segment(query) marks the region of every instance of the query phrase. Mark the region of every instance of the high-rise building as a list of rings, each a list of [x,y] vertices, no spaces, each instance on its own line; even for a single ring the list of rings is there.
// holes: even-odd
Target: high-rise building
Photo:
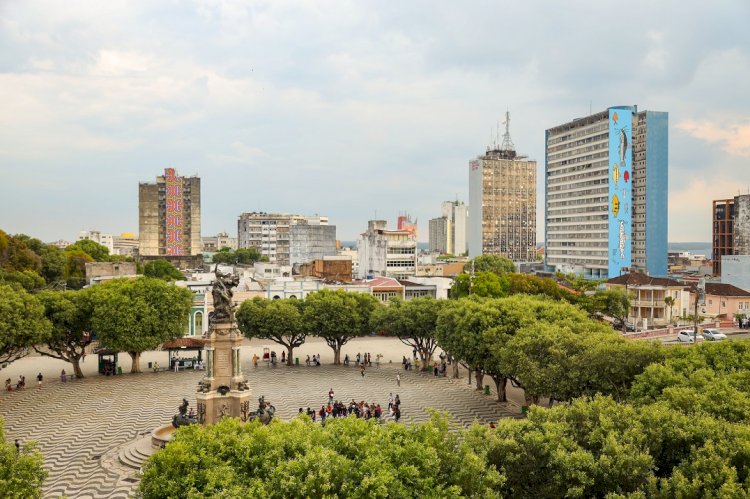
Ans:
[[[442,254],[446,254],[450,253],[449,249],[450,245],[449,241],[450,235],[450,221],[447,217],[444,216],[429,220],[429,250],[431,253],[436,252]]]
[[[336,240],[336,227],[328,224],[328,217],[322,216],[305,217],[301,215],[279,214],[271,214],[263,212],[251,212],[240,215],[238,223],[238,248],[243,249],[254,247],[264,256],[268,257],[269,261],[281,265],[291,265],[308,262],[327,256],[333,256],[337,254]]]
[[[722,255],[750,255],[750,195],[739,195],[733,198],[713,201],[712,250],[713,275],[722,275]]]
[[[668,113],[644,111],[638,114],[636,106],[616,107],[548,129],[546,135],[545,193],[545,264],[551,270],[580,274],[587,278],[606,279],[618,276],[634,268],[656,276],[665,276],[667,272],[667,166],[668,154],[667,131]]]
[[[97,230],[85,231],[85,230],[79,232],[78,240],[91,240],[99,244],[108,248],[110,254],[114,254],[114,240],[112,234],[107,234]]]
[[[399,215],[397,219],[397,230],[403,231],[407,231],[416,237],[417,237],[418,226],[417,221],[413,221],[411,217],[408,213],[404,213]]]
[[[139,255],[144,256],[188,256],[201,254],[202,249],[200,220],[200,178],[196,176],[188,177],[180,177],[174,168],[166,168],[163,176],[158,176],[155,183],[139,183]]]
[[[509,113],[506,113],[506,129],[502,144],[495,143],[487,149],[485,154],[470,162],[469,167],[468,249],[470,257],[491,254],[502,255],[516,262],[527,262],[536,260],[536,161],[517,154],[509,133]]]
[[[388,230],[386,220],[370,220],[368,224],[368,230],[361,234],[358,244],[358,253],[359,265],[357,271],[359,279],[374,276],[379,276],[403,279],[416,275],[416,264],[417,244],[416,235],[409,230]]]
[[[429,248],[430,252],[437,252],[443,254],[450,254],[461,255],[467,252],[466,233],[466,228],[468,211],[466,206],[463,202],[457,201],[446,201],[441,204],[442,217],[429,220]]]

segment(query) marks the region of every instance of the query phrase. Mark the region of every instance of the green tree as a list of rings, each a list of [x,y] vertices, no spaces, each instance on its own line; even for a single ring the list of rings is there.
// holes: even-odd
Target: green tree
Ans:
[[[670,311],[670,322],[672,319],[672,311],[675,304],[675,300],[671,295],[670,297],[669,295],[664,298],[664,302],[669,309]]]
[[[196,425],[181,428],[167,447],[151,457],[145,466],[139,492],[146,499],[181,497],[258,497],[281,498],[295,497],[358,498],[383,497],[422,497],[441,498],[494,496],[493,489],[500,486],[502,478],[494,468],[488,467],[449,427],[444,419],[435,416],[430,422],[409,426],[397,424],[378,425],[355,417],[328,419],[324,426],[314,423],[305,415],[288,422],[276,422],[267,426],[254,422],[242,424],[235,419],[224,419],[209,428]]]
[[[305,328],[309,333],[324,339],[326,343],[334,352],[334,365],[340,365],[341,361],[340,355],[342,347],[353,338],[370,334],[370,316],[378,305],[377,300],[372,296],[359,293],[351,293],[341,290],[331,291],[326,289],[309,294],[307,298],[303,315]]]
[[[252,265],[256,262],[267,262],[268,258],[260,253],[257,248],[253,247],[247,248],[242,248],[234,251],[227,247],[224,247],[214,254],[212,258],[213,263],[236,264]]]
[[[509,259],[505,257],[497,255],[482,255],[468,261],[464,267],[464,272],[469,273],[473,271],[474,273],[481,272],[492,272],[499,276],[504,275],[508,273],[512,273],[516,271],[514,263]]]
[[[34,347],[37,352],[43,355],[71,363],[76,377],[80,378],[84,377],[80,364],[86,353],[86,346],[90,343],[91,320],[93,310],[92,289],[59,292],[49,291],[42,292],[38,296],[45,309],[45,315],[50,322],[52,326],[50,335],[46,338],[44,348]]]
[[[251,300],[244,301],[240,306],[236,314],[237,323],[239,328],[246,337],[265,339],[275,342],[287,349],[287,366],[293,366],[293,349],[300,346],[305,342],[307,332],[304,326],[302,310],[304,302],[296,299],[272,300],[257,297]]]
[[[455,278],[450,293],[451,298],[458,299],[470,296],[497,298],[507,295],[507,289],[503,287],[504,281],[497,274],[490,272],[477,272],[473,277],[468,274],[460,274]]]
[[[67,286],[72,289],[81,289],[85,284],[85,264],[94,260],[89,254],[82,250],[78,249],[74,249],[68,250],[67,247],[64,254],[66,259],[65,268],[65,276]]]
[[[37,272],[41,266],[41,259],[33,250],[29,245],[35,245],[38,240],[33,240],[27,236],[22,234],[11,236],[0,230],[0,268],[9,271],[20,271],[29,270]]]
[[[398,299],[392,299],[387,306],[378,308],[371,318],[371,325],[374,330],[381,331],[390,336],[398,337],[401,342],[410,347],[417,350],[422,361],[423,370],[429,370],[429,363],[437,347],[436,328],[437,318],[444,302],[428,297],[405,301]]]
[[[22,271],[0,271],[0,282],[10,283],[15,282],[28,291],[34,291],[42,288],[45,284],[44,280],[37,272],[30,270],[26,270]]]
[[[162,280],[142,277],[135,279],[116,279],[92,288],[94,304],[91,321],[92,327],[102,345],[110,349],[127,352],[132,358],[132,373],[140,372],[140,354],[145,351],[154,349],[160,344],[183,336],[187,328],[189,315],[192,304],[192,293],[185,288],[177,287]]]
[[[0,417],[0,489],[3,497],[14,499],[42,498],[42,486],[48,474],[43,466],[43,455],[37,450],[35,442],[24,443],[19,453],[14,444],[7,442],[5,437],[3,421]]]
[[[110,256],[108,248],[91,240],[86,239],[82,240],[79,240],[65,248],[65,252],[81,251],[87,254],[95,261],[99,262],[108,261]]]
[[[66,259],[63,251],[55,246],[51,245],[45,245],[40,252],[41,262],[41,270],[40,272],[42,276],[48,284],[59,282],[65,280],[65,275]]]
[[[166,281],[185,280],[185,276],[172,264],[166,260],[162,259],[158,259],[147,262],[144,266],[143,274],[147,277],[162,279]]]
[[[35,296],[28,293],[17,284],[13,286],[0,283],[0,364],[9,363],[26,355],[31,347],[45,340],[50,331],[51,325],[44,315],[44,307]]]
[[[625,290],[617,289],[607,289],[609,290],[600,291],[595,294],[593,298],[594,306],[595,311],[614,318],[617,324],[622,328],[623,332],[626,332],[626,328],[627,318],[629,314],[630,306],[630,296]]]

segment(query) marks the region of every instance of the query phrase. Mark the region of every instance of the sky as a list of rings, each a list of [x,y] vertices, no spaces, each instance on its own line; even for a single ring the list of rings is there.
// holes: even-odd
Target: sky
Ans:
[[[606,2],[601,0],[541,1],[328,1],[138,0],[74,1],[0,0],[0,228],[10,233],[26,233],[47,241],[76,239],[80,230],[94,229],[115,234],[138,231],[138,182],[152,182],[167,166],[202,179],[202,235],[235,231],[239,213],[253,211],[327,215],[342,240],[354,240],[372,218],[387,219],[393,227],[399,214],[406,211],[420,222],[419,240],[428,240],[428,219],[440,216],[440,202],[453,199],[468,200],[468,161],[483,154],[506,110],[511,112],[511,135],[517,151],[538,160],[538,242],[543,240],[544,130],[613,105],[637,104],[640,110],[669,111],[669,214],[669,241],[710,241],[712,200],[750,192],[750,4],[747,0]]]

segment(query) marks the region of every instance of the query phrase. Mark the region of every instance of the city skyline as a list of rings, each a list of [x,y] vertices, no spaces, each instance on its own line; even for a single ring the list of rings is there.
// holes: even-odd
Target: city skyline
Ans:
[[[593,2],[554,6],[539,2],[470,6],[414,2],[404,5],[211,2],[135,4],[128,2],[62,4],[33,1],[0,6],[0,91],[6,98],[0,147],[0,227],[10,233],[23,232],[45,240],[72,239],[84,228],[110,233],[138,232],[138,183],[151,181],[167,167],[202,178],[202,236],[233,230],[241,212],[254,211],[327,214],[342,240],[355,240],[371,219],[387,219],[391,226],[404,210],[420,221],[419,241],[428,241],[428,220],[438,216],[440,201],[457,198],[468,203],[468,159],[483,154],[507,108],[513,117],[511,132],[517,149],[538,162],[537,241],[543,241],[544,129],[613,106],[639,104],[639,108],[669,112],[669,241],[711,241],[711,201],[750,192],[750,171],[744,164],[750,156],[750,106],[743,91],[750,72],[750,37],[742,24],[750,15],[748,3],[737,0],[717,6],[699,2],[629,3],[627,9]],[[496,29],[500,18],[513,19]]]

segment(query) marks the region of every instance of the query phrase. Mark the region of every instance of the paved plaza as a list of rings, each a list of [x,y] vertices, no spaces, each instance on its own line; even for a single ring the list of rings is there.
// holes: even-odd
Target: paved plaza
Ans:
[[[23,359],[0,371],[0,377],[16,379],[22,369],[27,379],[27,390],[0,394],[0,415],[4,418],[7,439],[36,440],[44,454],[49,476],[45,484],[45,497],[128,497],[137,485],[136,471],[118,462],[117,452],[131,442],[141,439],[156,427],[169,423],[184,396],[194,408],[195,388],[203,375],[201,371],[165,372],[106,377],[95,374],[95,355],[86,358],[84,379],[63,383],[55,375],[65,363],[37,357]],[[466,425],[476,420],[482,423],[518,415],[520,409],[514,404],[498,404],[492,396],[484,396],[467,385],[466,379],[453,380],[400,369],[401,355],[411,355],[409,349],[392,338],[357,339],[344,350],[353,356],[359,351],[385,355],[380,368],[370,367],[363,379],[356,367],[331,366],[332,352],[321,342],[312,342],[300,350],[302,367],[269,367],[262,361],[256,369],[250,359],[253,353],[262,353],[263,342],[247,342],[243,347],[243,369],[253,392],[253,400],[263,394],[277,409],[277,416],[285,420],[293,418],[300,408],[320,408],[327,400],[328,388],[334,388],[336,399],[375,402],[387,407],[389,391],[399,395],[402,401],[402,422],[423,422],[429,417],[427,407],[445,411],[453,422]],[[166,352],[151,352],[144,355],[142,366],[145,370],[148,361],[156,360],[166,366]],[[318,367],[304,367],[305,355],[320,352],[324,365]],[[41,389],[36,388],[36,372],[45,371],[46,381]],[[401,373],[401,387],[396,386],[396,373]]]

